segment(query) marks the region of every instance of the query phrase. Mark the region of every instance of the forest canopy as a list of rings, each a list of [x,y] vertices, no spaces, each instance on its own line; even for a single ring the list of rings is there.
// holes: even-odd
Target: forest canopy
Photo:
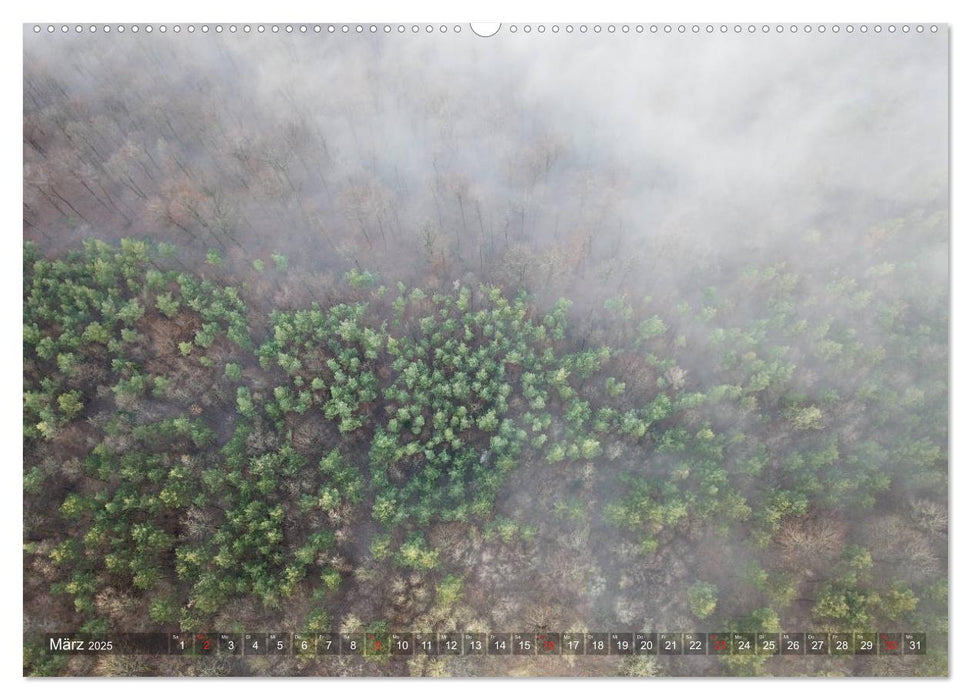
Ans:
[[[25,26],[23,98],[23,471],[24,673],[30,675],[941,675],[947,672],[949,280],[948,32],[792,33],[504,32],[486,40],[466,32],[33,32]],[[926,632],[927,655],[773,656],[268,656],[57,655],[42,647],[44,633],[578,633],[720,632]]]
[[[537,309],[523,292],[511,298],[498,287],[384,285],[372,272],[348,270],[338,304],[252,312],[246,299],[286,270],[255,267],[232,286],[199,263],[185,266],[170,245],[125,238],[117,246],[93,239],[61,258],[43,258],[32,243],[25,246],[24,432],[29,458],[23,482],[29,515],[26,552],[31,570],[47,578],[51,599],[81,631],[101,634],[141,615],[155,625],[189,631],[212,627],[247,600],[268,617],[300,599],[299,630],[320,631],[339,623],[341,594],[365,566],[375,575],[455,580],[447,554],[429,533],[459,524],[485,540],[534,548],[543,529],[529,514],[519,523],[500,513],[496,500],[524,464],[541,479],[562,482],[552,508],[555,519],[600,522],[647,561],[696,537],[743,538],[747,567],[731,583],[735,600],[750,600],[751,615],[778,617],[806,598],[814,625],[840,631],[929,622],[940,577],[890,558],[875,566],[868,525],[901,489],[917,494],[893,522],[914,532],[917,561],[933,560],[933,533],[942,534],[946,490],[944,416],[925,409],[945,405],[945,384],[931,372],[919,387],[892,379],[902,365],[942,351],[929,327],[917,338],[894,319],[892,301],[881,301],[874,319],[898,347],[896,355],[851,341],[854,333],[817,318],[819,303],[799,304],[799,277],[773,268],[746,272],[747,294],[765,299],[766,317],[742,326],[715,324],[725,306],[710,289],[701,309],[682,308],[679,324],[704,340],[718,382],[691,383],[678,355],[691,345],[648,299],[611,298],[604,301],[604,344],[592,346],[569,329],[570,300]],[[685,605],[699,621],[725,607],[717,585],[699,581],[686,588]],[[799,387],[799,365],[835,354],[840,386]],[[593,482],[600,497],[586,503],[584,482]],[[796,342],[814,349],[808,357],[793,352]],[[748,630],[744,615],[725,622]]]

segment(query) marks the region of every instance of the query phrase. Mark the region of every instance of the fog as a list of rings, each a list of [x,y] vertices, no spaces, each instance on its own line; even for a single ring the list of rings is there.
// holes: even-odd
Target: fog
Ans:
[[[810,231],[818,231],[828,254],[859,260],[860,238],[870,227],[919,209],[947,207],[947,34],[699,35],[520,33],[481,38],[471,33],[262,35],[34,35],[26,28],[26,124],[47,130],[38,111],[60,96],[33,82],[51,74],[82,122],[91,105],[113,103],[125,110],[110,130],[96,135],[103,156],[126,144],[137,150],[163,145],[192,169],[190,186],[217,192],[242,244],[276,247],[311,266],[331,264],[308,251],[367,261],[374,248],[414,249],[426,230],[470,269],[495,261],[509,244],[537,252],[588,235],[598,256],[635,256],[634,279],[657,271],[650,261],[661,260],[667,272],[731,264],[746,256],[793,257],[791,247]],[[369,252],[328,249],[319,239],[366,232]],[[250,177],[267,175],[259,167],[290,179],[281,197],[270,185],[254,192]],[[164,196],[166,186],[129,162],[144,194]],[[157,226],[134,202],[126,235]],[[76,204],[95,233],[103,216],[84,193]],[[44,221],[42,229],[63,241],[78,232],[54,230]],[[301,200],[297,218],[288,196]],[[28,207],[37,194],[27,186]],[[28,164],[38,156],[28,147]]]

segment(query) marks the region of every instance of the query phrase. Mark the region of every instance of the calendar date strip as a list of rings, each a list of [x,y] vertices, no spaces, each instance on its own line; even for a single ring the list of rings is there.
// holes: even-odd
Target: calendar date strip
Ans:
[[[927,645],[926,633],[912,632],[835,633],[829,632],[776,633],[762,632],[616,632],[602,633],[580,632],[478,633],[323,633],[307,634],[279,632],[275,633],[139,633],[97,635],[75,634],[45,634],[44,649],[53,654],[103,654],[200,656],[217,655],[259,656],[276,655],[314,656],[347,655],[367,657],[429,655],[440,656],[558,656],[581,655],[603,656],[642,655],[714,656],[721,655],[826,655],[925,655]]]

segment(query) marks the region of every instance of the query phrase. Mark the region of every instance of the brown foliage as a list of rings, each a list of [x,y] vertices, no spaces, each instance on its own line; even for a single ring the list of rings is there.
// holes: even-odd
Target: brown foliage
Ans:
[[[786,567],[790,569],[811,572],[819,571],[838,556],[846,539],[847,529],[846,523],[834,513],[828,512],[815,512],[803,517],[789,518],[782,523],[776,538]]]

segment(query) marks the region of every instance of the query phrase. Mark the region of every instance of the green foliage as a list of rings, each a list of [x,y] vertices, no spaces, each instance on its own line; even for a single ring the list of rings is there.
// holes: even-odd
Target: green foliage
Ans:
[[[288,267],[288,260],[287,256],[277,253],[272,253],[271,257],[278,272],[282,273],[287,271]]]
[[[699,581],[688,587],[688,604],[692,614],[699,619],[703,619],[711,615],[714,611],[717,604],[718,596],[718,591],[716,585],[706,582]]]
[[[315,608],[308,613],[304,625],[304,634],[310,634],[323,633],[328,632],[331,628],[331,616],[326,610],[319,608]]]
[[[436,569],[439,564],[439,551],[427,548],[424,538],[420,533],[413,533],[401,546],[395,557],[396,564],[422,572],[426,572]]]
[[[369,549],[372,556],[379,561],[386,559],[392,554],[392,544],[391,535],[383,534],[375,537],[372,541]]]
[[[830,625],[830,629],[844,631],[863,631],[871,628],[871,608],[879,599],[875,594],[864,589],[844,587],[828,583],[816,597],[816,602],[812,610],[813,617],[821,623]]]
[[[766,607],[753,610],[750,614],[730,620],[725,627],[728,631],[751,632],[778,632],[782,631],[778,614],[771,608]]]
[[[154,621],[160,623],[170,623],[177,620],[180,612],[178,604],[172,597],[160,596],[153,597],[149,605],[149,617]]]
[[[668,331],[668,326],[656,315],[641,322],[639,326],[639,330],[640,338],[645,341],[664,334]]]
[[[536,536],[536,529],[532,526],[524,525],[502,516],[498,516],[486,524],[483,530],[483,534],[486,539],[492,541],[498,540],[504,543],[509,544],[516,542],[529,542]]]
[[[52,677],[60,675],[66,667],[70,659],[69,655],[51,653],[42,642],[25,643],[23,649],[23,668],[25,676],[42,677]]]
[[[449,573],[436,588],[436,605],[442,608],[451,608],[463,597],[463,578]]]
[[[352,269],[345,274],[345,279],[350,286],[356,289],[360,289],[371,288],[375,286],[377,281],[374,275],[367,271]]]
[[[367,304],[348,305],[341,304],[324,313],[316,306],[310,310],[291,313],[275,312],[273,316],[273,338],[262,345],[257,353],[264,368],[279,367],[288,375],[291,389],[307,385],[320,387],[302,395],[298,401],[292,402],[288,387],[276,387],[277,408],[280,413],[303,412],[316,405],[328,419],[337,421],[341,433],[351,432],[364,426],[367,413],[366,405],[378,398],[376,377],[370,366],[382,349],[381,335],[364,323]],[[307,368],[319,364],[327,367],[327,375],[312,374]]]
[[[333,568],[328,567],[323,570],[320,577],[321,582],[326,591],[331,592],[338,590],[341,583],[341,577],[340,572]]]
[[[882,594],[880,600],[880,613],[887,621],[896,621],[903,620],[907,614],[913,612],[917,607],[919,600],[913,591],[903,581],[894,581],[889,590]]]
[[[32,467],[29,471],[25,472],[23,488],[25,494],[36,495],[42,491],[46,476],[42,470],[36,467]]]
[[[75,390],[62,394],[58,398],[58,406],[62,414],[67,421],[71,419],[83,410],[83,405],[80,392]]]
[[[946,528],[946,508],[935,514],[947,490],[947,377],[936,371],[947,324],[892,287],[870,295],[842,272],[827,284],[794,278],[781,267],[755,270],[738,282],[756,302],[740,317],[726,288],[707,288],[676,313],[647,317],[623,295],[602,301],[610,317],[581,342],[566,330],[570,302],[563,300],[544,312],[496,287],[398,287],[393,299],[369,271],[348,271],[349,302],[250,314],[238,290],[184,271],[168,247],[127,240],[115,245],[89,240],[82,249],[50,261],[24,246],[24,497],[41,534],[25,533],[25,571],[46,573],[55,600],[91,631],[106,626],[105,591],[127,587],[155,623],[203,628],[244,600],[277,610],[291,599],[315,601],[302,619],[308,633],[331,629],[330,604],[347,574],[347,529],[364,527],[371,556],[360,580],[399,566],[435,581],[436,614],[456,607],[463,597],[463,579],[444,570],[447,557],[429,544],[439,523],[461,523],[497,548],[539,544],[548,533],[495,512],[510,473],[526,464],[537,483],[565,484],[545,502],[558,524],[583,531],[602,515],[634,562],[704,538],[730,538],[751,562],[733,581],[752,613],[722,622],[730,630],[776,630],[797,598],[806,598],[819,629],[866,630],[907,621],[914,628],[945,627],[946,590],[908,572],[886,576],[886,554],[837,514],[848,508],[864,523],[880,497],[914,491],[926,502],[900,520],[932,539]],[[692,615],[707,620],[721,607],[717,587],[700,580],[686,590]],[[272,254],[276,273],[257,282],[289,293],[286,256]],[[729,673],[762,673],[762,660],[725,661]],[[819,546],[821,571],[805,572],[798,552]],[[57,666],[25,648],[25,669],[42,672]],[[606,496],[599,513],[588,511],[589,493]],[[866,277],[895,280],[902,267]],[[223,257],[212,250],[205,263],[220,266]],[[587,343],[601,337],[614,348]]]
[[[168,318],[172,318],[180,311],[180,302],[168,292],[160,294],[156,297],[156,308]]]
[[[786,415],[792,426],[797,430],[802,430],[819,429],[822,427],[823,413],[817,406],[805,406],[803,407],[793,407],[787,410]]]
[[[630,320],[633,316],[634,310],[627,302],[626,295],[616,297],[607,299],[604,303],[604,309],[613,312],[625,320]]]
[[[623,395],[626,389],[626,383],[618,381],[613,377],[607,377],[605,385],[605,390],[608,396],[615,398]]]

